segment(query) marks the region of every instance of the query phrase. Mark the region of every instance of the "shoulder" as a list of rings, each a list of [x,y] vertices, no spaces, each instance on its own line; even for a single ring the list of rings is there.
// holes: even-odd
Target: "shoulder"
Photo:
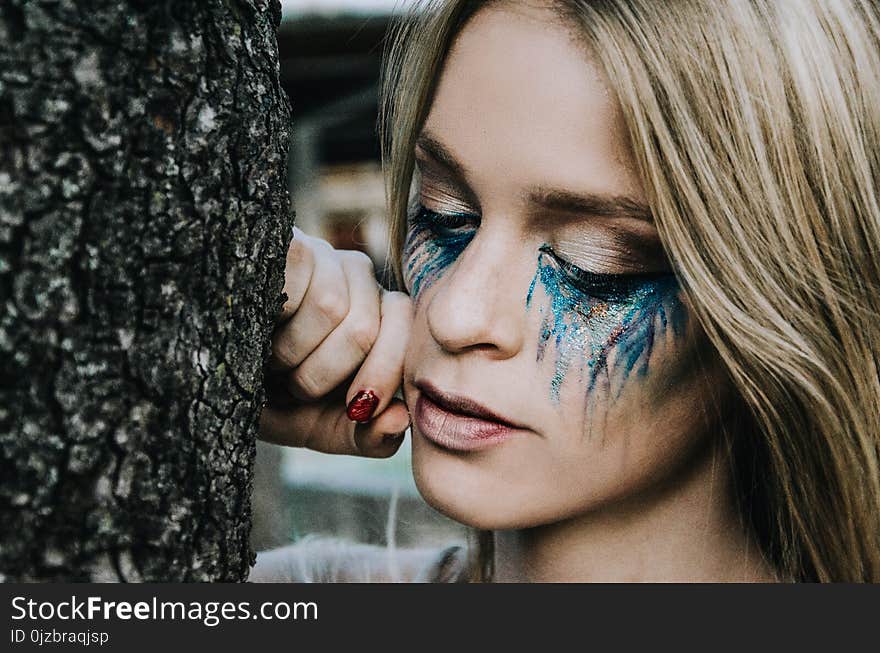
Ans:
[[[312,582],[316,583],[351,582],[407,582],[422,583],[467,582],[467,550],[463,544],[455,543],[440,548],[414,548],[392,549],[380,546],[349,541],[341,538],[311,535],[285,547],[258,553],[256,563],[248,578],[248,582]]]

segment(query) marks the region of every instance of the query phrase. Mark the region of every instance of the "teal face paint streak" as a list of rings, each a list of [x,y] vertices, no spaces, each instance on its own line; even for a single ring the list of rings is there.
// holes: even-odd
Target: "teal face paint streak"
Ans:
[[[555,368],[550,390],[551,398],[558,402],[562,384],[573,366],[587,378],[587,392],[592,391],[600,374],[605,371],[619,383],[618,391],[633,372],[643,376],[647,371],[649,359],[657,338],[670,327],[675,335],[683,332],[688,314],[678,298],[678,285],[673,274],[651,275],[604,275],[588,273],[575,267],[559,258],[548,244],[539,249],[537,269],[530,285],[526,299],[527,308],[531,306],[538,283],[549,299],[549,306],[541,306],[542,317],[537,354],[537,361],[542,361],[551,341],[556,353]],[[608,356],[613,353],[614,370],[609,369]]]
[[[405,283],[411,295],[417,300],[420,294],[442,276],[445,271],[461,254],[476,234],[476,229],[473,225],[474,217],[463,214],[442,214],[420,207],[416,213],[411,216],[403,256],[404,265],[403,274]]]

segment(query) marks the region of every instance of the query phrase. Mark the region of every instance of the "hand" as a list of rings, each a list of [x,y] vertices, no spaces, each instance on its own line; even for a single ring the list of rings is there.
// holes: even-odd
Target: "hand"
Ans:
[[[410,421],[404,402],[393,397],[401,384],[404,354],[412,323],[412,307],[408,295],[383,290],[375,280],[372,263],[362,252],[335,250],[328,244],[297,229],[287,255],[284,291],[288,297],[276,324],[266,382],[269,400],[260,418],[260,439],[288,446],[305,447],[323,452],[385,458],[397,452]]]

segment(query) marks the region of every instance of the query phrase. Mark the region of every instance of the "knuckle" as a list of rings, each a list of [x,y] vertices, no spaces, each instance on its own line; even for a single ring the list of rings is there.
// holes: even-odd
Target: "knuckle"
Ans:
[[[349,307],[349,297],[340,292],[327,289],[323,289],[321,293],[314,298],[314,304],[317,311],[329,322],[334,326],[338,325],[344,320],[347,315]]]
[[[272,340],[271,355],[272,362],[276,363],[276,367],[289,368],[293,367],[295,359],[292,344],[287,336],[286,332],[282,330],[275,335]]]
[[[305,266],[310,266],[314,259],[314,256],[309,238],[304,235],[297,235],[292,240],[287,252],[286,262],[289,268],[299,269]]]
[[[292,298],[290,293],[286,289],[284,292],[284,301],[280,311],[277,317],[278,321],[282,321],[295,313],[298,307],[298,303]]]
[[[307,400],[317,400],[324,394],[322,381],[312,372],[306,368],[298,368],[292,373],[290,381],[292,388],[297,394]]]
[[[385,292],[385,300],[397,304],[401,304],[408,305],[412,303],[411,297],[407,294],[400,291],[396,291],[390,290]]]
[[[296,313],[302,301],[302,296],[295,296],[293,289],[286,282],[283,291],[284,300],[280,311],[278,315],[278,321],[283,321]]]
[[[296,365],[296,356],[289,342],[285,338],[282,341],[272,346],[272,355],[270,359],[270,363],[275,369],[286,370],[293,369]]]
[[[314,251],[320,254],[331,254],[336,251],[331,244],[327,241],[323,239],[316,237],[309,236],[308,238],[312,245]]]
[[[294,367],[294,360],[293,353],[286,347],[280,346],[276,346],[272,348],[271,357],[271,361],[274,367],[280,369],[290,369]]]
[[[368,317],[359,317],[357,318],[350,318],[346,327],[346,331],[349,338],[361,352],[365,356],[367,355],[378,337],[379,327],[378,321],[369,319]]]
[[[395,291],[387,291],[383,297],[383,308],[385,312],[392,311],[399,312],[406,315],[411,312],[413,304],[411,298],[407,295],[401,292]]]
[[[374,268],[373,260],[364,252],[357,250],[348,250],[344,252],[345,259],[354,267],[357,267],[370,272],[372,275]]]

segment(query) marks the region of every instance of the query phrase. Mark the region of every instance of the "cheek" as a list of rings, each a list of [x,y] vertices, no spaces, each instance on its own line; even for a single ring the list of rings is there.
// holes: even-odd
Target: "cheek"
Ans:
[[[433,350],[431,343],[432,339],[428,330],[425,313],[426,305],[422,303],[416,303],[414,308],[413,319],[410,329],[410,333],[404,354],[404,394],[408,389],[405,381],[414,379],[414,372],[420,368],[428,352]],[[411,411],[414,406],[409,402],[409,397],[405,397]]]
[[[654,313],[653,327],[644,324],[630,332],[630,342],[623,338],[607,357],[605,369],[585,398],[583,386],[568,384],[554,413],[558,416],[547,444],[553,449],[554,471],[560,486],[570,488],[572,497],[559,496],[557,506],[561,513],[578,513],[633,495],[695,467],[720,439],[725,409],[731,402],[733,390],[713,349],[685,304],[676,298],[679,305],[675,310],[685,313],[674,330],[667,315],[665,325],[659,308]],[[583,428],[565,428],[580,423]]]
[[[558,405],[548,411],[544,439],[535,442],[533,450],[522,456],[530,465],[517,469],[520,486],[516,491],[508,489],[511,514],[543,523],[582,514],[638,495],[660,484],[674,482],[689,470],[696,469],[720,439],[723,406],[728,405],[731,390],[720,365],[714,361],[711,347],[695,327],[661,344],[655,343],[647,375],[636,383],[632,380],[639,372],[630,372],[630,378],[607,402],[599,383],[594,388],[591,410],[585,410],[583,387],[572,384],[564,390]],[[612,380],[623,373],[618,368],[628,362],[609,362]]]

